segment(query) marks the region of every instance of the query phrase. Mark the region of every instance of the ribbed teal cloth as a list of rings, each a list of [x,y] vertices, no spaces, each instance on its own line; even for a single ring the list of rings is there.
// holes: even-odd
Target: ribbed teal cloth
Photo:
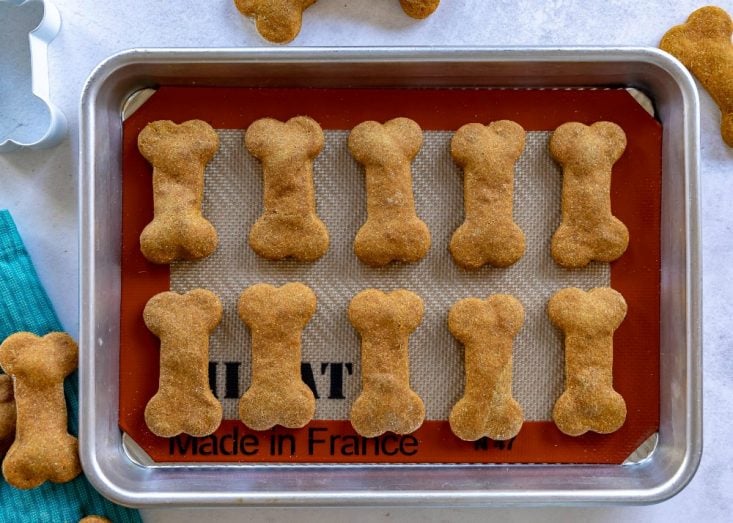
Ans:
[[[63,329],[39,280],[9,212],[0,209],[0,341],[15,332],[24,331],[42,335]],[[103,515],[114,523],[141,522],[139,512],[118,506],[103,498],[89,483],[82,473],[74,480],[65,484],[46,483],[32,490],[19,490],[9,485],[0,476],[0,523],[23,523],[27,522],[42,523],[76,523],[86,515]],[[77,371],[65,380],[65,394],[67,402],[69,433],[78,435],[78,402]]]

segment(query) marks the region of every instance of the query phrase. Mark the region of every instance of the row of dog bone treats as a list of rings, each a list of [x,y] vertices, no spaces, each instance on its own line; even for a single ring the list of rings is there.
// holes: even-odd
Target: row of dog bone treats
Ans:
[[[310,117],[298,116],[284,123],[267,117],[254,122],[246,131],[245,146],[262,163],[264,182],[264,212],[250,229],[248,243],[257,254],[269,260],[293,259],[312,262],[325,254],[329,246],[329,232],[317,215],[312,163],[325,145],[321,126]],[[215,251],[219,240],[214,226],[201,215],[205,167],[219,149],[218,135],[210,125],[197,119],[177,125],[170,121],[151,121],[138,136],[138,149],[153,166],[154,219],[142,232],[140,240],[143,256],[155,263],[169,263],[179,259],[202,259]],[[525,145],[525,130],[517,123],[504,120],[485,125],[474,123],[460,127],[451,141],[451,154],[464,171],[464,222],[454,233],[449,248],[457,265],[473,270],[485,265],[507,267],[518,261],[525,252],[525,234],[513,220],[514,169]],[[563,169],[562,220],[552,239],[551,254],[562,267],[575,268],[586,266],[590,261],[610,262],[620,257],[627,248],[629,237],[627,227],[611,213],[610,192],[612,166],[625,151],[626,135],[617,124],[601,121],[589,126],[571,121],[555,129],[550,142],[550,153]],[[383,124],[373,121],[364,122],[352,129],[347,143],[354,158],[366,168],[367,220],[355,235],[354,252],[362,262],[372,266],[384,266],[392,262],[415,262],[426,256],[431,244],[430,230],[416,214],[412,186],[411,163],[422,146],[423,134],[418,124],[408,118],[396,118]]]
[[[289,428],[301,428],[311,421],[315,412],[314,394],[301,378],[301,333],[316,311],[316,295],[302,283],[289,283],[279,288],[266,284],[255,284],[241,293],[236,310],[251,332],[252,370],[250,387],[239,400],[239,417],[252,430],[266,430],[278,425]],[[202,288],[180,294],[165,291],[150,298],[143,312],[144,321],[149,330],[160,339],[160,387],[146,406],[144,417],[149,430],[160,437],[172,437],[182,433],[200,437],[213,433],[222,421],[222,406],[208,387],[208,339],[222,318],[222,306],[216,294]],[[565,390],[555,404],[552,416],[559,430],[573,437],[587,432],[612,433],[622,426],[626,416],[625,400],[612,388],[613,334],[626,316],[627,305],[621,294],[611,288],[597,288],[586,292],[576,288],[564,288],[553,295],[548,303],[548,318],[565,333]],[[408,289],[386,293],[370,288],[352,297],[347,316],[361,338],[361,392],[351,408],[350,419],[356,432],[365,437],[376,437],[388,431],[398,434],[409,434],[420,427],[426,415],[422,399],[410,388],[408,338],[422,321],[424,310],[422,298]],[[491,295],[487,299],[469,298],[455,302],[448,314],[448,328],[455,338],[465,346],[465,388],[463,397],[454,405],[448,421],[455,435],[471,442],[485,436],[497,440],[511,439],[519,432],[523,422],[522,408],[512,397],[512,342],[524,322],[524,308],[518,300],[510,295]]]

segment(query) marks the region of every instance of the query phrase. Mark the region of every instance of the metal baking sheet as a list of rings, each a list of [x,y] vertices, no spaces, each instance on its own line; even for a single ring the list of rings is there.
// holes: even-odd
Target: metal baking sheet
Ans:
[[[192,50],[131,51],[110,58],[91,75],[82,100],[81,206],[82,290],[82,365],[81,454],[85,470],[96,487],[116,501],[134,505],[167,504],[279,504],[284,505],[401,504],[471,505],[529,503],[653,502],[668,497],[684,486],[694,472],[700,455],[699,356],[699,256],[697,214],[697,95],[689,76],[673,59],[655,49],[441,49],[258,50],[254,51]],[[637,464],[620,466],[570,466],[532,465],[520,466],[422,465],[418,466],[354,465],[244,466],[152,469],[134,465],[122,448],[116,409],[118,394],[119,307],[120,167],[121,107],[133,91],[161,84],[253,86],[330,87],[420,86],[425,87],[634,87],[650,96],[664,125],[662,209],[662,256],[661,423],[655,450]],[[231,485],[230,490],[220,491],[220,484]]]

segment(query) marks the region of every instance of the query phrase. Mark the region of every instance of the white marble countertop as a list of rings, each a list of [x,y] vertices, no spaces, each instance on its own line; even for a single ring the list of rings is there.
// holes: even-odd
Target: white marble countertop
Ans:
[[[10,208],[41,277],[65,327],[75,336],[78,332],[78,231],[76,194],[79,96],[86,77],[97,63],[117,51],[137,47],[256,47],[267,45],[257,35],[252,24],[239,16],[230,0],[205,0],[100,2],[96,0],[54,0],[63,18],[62,32],[49,50],[51,95],[69,118],[70,135],[59,147],[44,151],[25,151],[0,156],[0,208]],[[144,510],[144,519],[150,522],[246,521],[288,521],[296,517],[301,523],[341,521],[485,521],[491,518],[513,521],[528,521],[541,518],[548,521],[727,521],[733,501],[733,454],[729,425],[733,412],[733,364],[728,352],[733,350],[733,301],[729,303],[733,286],[733,149],[724,146],[719,133],[720,113],[706,92],[701,91],[701,171],[704,266],[704,337],[705,341],[704,412],[705,451],[700,469],[691,484],[675,498],[656,506],[615,508],[489,509],[316,509]],[[322,0],[306,12],[303,31],[293,45],[311,46],[446,45],[516,46],[607,45],[655,46],[666,29],[683,21],[689,13],[704,4],[698,0],[444,0],[438,12],[426,21],[414,21],[403,15],[396,0]],[[718,5],[733,14],[733,0],[719,0]]]

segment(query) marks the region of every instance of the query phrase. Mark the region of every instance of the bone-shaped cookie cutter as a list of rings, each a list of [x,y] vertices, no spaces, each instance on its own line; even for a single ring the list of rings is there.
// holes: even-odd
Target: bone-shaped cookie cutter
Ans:
[[[6,137],[0,137],[0,153],[9,152],[23,148],[38,149],[48,148],[56,145],[65,137],[67,129],[67,121],[65,116],[59,108],[51,102],[49,88],[48,46],[58,33],[61,27],[61,17],[56,7],[44,0],[0,0],[14,6],[20,6],[26,3],[39,2],[43,5],[43,16],[39,24],[29,34],[32,83],[32,93],[46,105],[49,113],[49,125],[42,137],[34,141],[26,141],[13,139],[12,133]]]

